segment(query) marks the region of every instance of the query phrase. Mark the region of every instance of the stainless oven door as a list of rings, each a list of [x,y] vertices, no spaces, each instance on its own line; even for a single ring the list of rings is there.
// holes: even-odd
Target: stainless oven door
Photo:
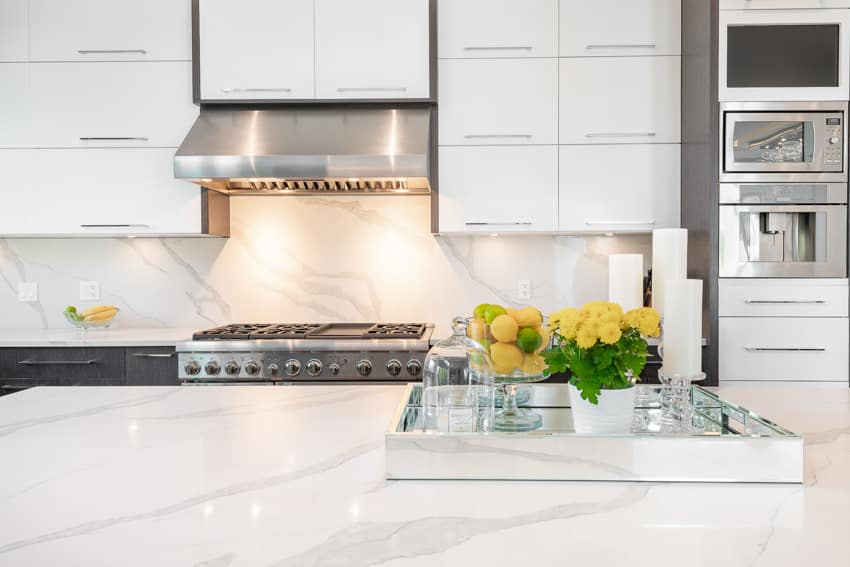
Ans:
[[[742,278],[756,277],[795,278],[842,278],[847,276],[847,205],[721,205],[719,218],[720,230],[719,277]]]

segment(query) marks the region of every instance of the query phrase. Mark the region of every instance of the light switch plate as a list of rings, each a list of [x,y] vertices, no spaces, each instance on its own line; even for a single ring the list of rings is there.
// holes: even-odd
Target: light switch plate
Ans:
[[[38,302],[38,284],[35,282],[20,282],[18,285],[18,300],[21,302]]]
[[[82,301],[96,301],[100,299],[100,286],[99,282],[95,281],[93,282],[81,282],[79,290],[79,299]]]
[[[518,282],[517,295],[519,300],[530,300],[532,296],[532,284],[531,280],[519,280]]]

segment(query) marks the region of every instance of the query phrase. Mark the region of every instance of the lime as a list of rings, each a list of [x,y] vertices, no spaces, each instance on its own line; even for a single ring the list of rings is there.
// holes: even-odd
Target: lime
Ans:
[[[66,313],[73,314],[77,312],[77,310],[75,306],[68,306],[65,310]]]
[[[484,311],[484,317],[488,326],[492,323],[494,319],[500,315],[506,314],[506,310],[502,306],[498,305],[488,305]]]
[[[489,304],[480,304],[474,308],[473,313],[473,318],[484,318],[486,309],[491,306]]]
[[[520,330],[517,336],[517,343],[520,349],[527,353],[534,353],[541,345],[543,341],[541,334],[536,329],[530,328],[525,328]]]

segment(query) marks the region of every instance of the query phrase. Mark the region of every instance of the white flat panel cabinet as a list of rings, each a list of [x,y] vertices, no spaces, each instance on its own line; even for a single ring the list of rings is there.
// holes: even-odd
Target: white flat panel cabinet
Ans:
[[[522,58],[558,57],[558,0],[440,0],[438,5],[439,33],[438,57],[443,58]]]
[[[32,123],[34,147],[48,148],[101,147],[177,147],[198,116],[198,107],[192,103],[191,65],[187,62],[105,62],[76,64],[46,63],[31,66],[31,101],[34,119]]]
[[[493,233],[516,232],[552,232],[557,230],[557,146],[500,146],[496,147],[440,147],[440,232]]]
[[[728,10],[751,9],[755,10],[766,9],[791,9],[822,8],[850,8],[850,0],[719,0],[719,10]]]
[[[28,43],[28,0],[0,0],[0,62],[21,62],[28,61],[29,56]]]
[[[430,97],[430,47],[429,4],[427,0],[315,0],[316,99],[426,99]]]
[[[558,63],[556,59],[471,59],[467,60],[440,60],[439,65],[439,93],[441,126],[439,132],[439,145],[507,145],[542,144],[555,145],[558,141]]]
[[[722,317],[848,317],[848,280],[811,279],[787,279],[735,278],[737,279],[719,279],[719,303],[718,314]]]
[[[279,100],[294,99],[312,99],[314,95],[314,49],[313,44],[314,0],[239,0],[201,0],[199,7],[199,29],[201,96],[203,100],[247,99]],[[349,29],[346,36],[359,34],[361,30]]]
[[[29,0],[30,56],[32,61],[113,61],[118,60],[191,61],[191,2],[179,0]]]
[[[31,128],[30,65],[26,63],[0,63],[0,118],[0,148],[16,148],[29,147],[31,143]]]
[[[743,318],[719,317],[719,378],[722,384],[725,380],[758,381],[842,381],[846,385],[850,371],[850,361],[848,357],[848,318]]]
[[[681,86],[680,71],[681,62],[679,57],[607,57],[603,58],[572,58],[560,60],[560,144],[663,143],[680,143]]]
[[[6,192],[0,212],[0,233],[4,236],[101,236],[115,234],[198,235],[201,230],[201,193],[198,187],[173,178],[173,149],[53,149],[49,150],[0,150],[0,168],[4,172],[6,187],[15,189]]]
[[[681,51],[681,0],[560,0],[560,55],[566,57],[580,56],[655,55],[679,55]]]
[[[680,226],[680,146],[676,144],[647,144],[643,145],[606,145],[560,146],[559,228],[561,232],[577,233],[586,232],[647,232],[657,228],[676,228]]]

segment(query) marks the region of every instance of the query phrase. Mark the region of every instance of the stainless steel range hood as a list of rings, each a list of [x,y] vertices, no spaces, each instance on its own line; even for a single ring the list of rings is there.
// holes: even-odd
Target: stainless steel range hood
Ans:
[[[431,109],[427,108],[384,109],[347,107],[250,109],[235,107],[205,107],[176,154],[174,161],[175,176],[223,193],[238,194],[430,194]]]

